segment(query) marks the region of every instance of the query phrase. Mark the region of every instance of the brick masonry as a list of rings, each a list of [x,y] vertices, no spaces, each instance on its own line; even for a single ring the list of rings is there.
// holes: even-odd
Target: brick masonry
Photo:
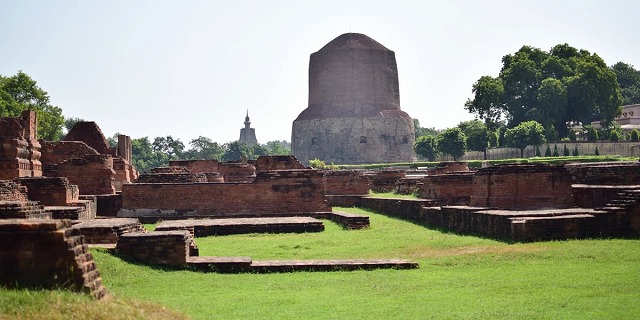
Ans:
[[[78,230],[70,228],[71,224],[70,220],[26,220],[0,220],[0,283],[6,286],[23,286],[41,288],[67,288],[77,291],[82,291],[97,299],[105,297],[107,293],[102,284],[99,272]]]
[[[119,239],[116,246],[116,250],[123,256],[134,260],[158,265],[179,266],[186,266],[189,255],[189,244],[193,237],[187,230],[174,230],[172,231],[156,231],[149,233],[131,233],[123,234]]]
[[[571,187],[572,181],[569,171],[563,166],[542,165],[534,164],[524,165],[502,165],[479,169],[473,177],[473,190],[470,200],[470,205],[478,207],[488,207],[504,209],[529,209],[552,208],[568,208],[574,206]]]
[[[117,215],[123,217],[157,217],[162,218],[224,216],[249,216],[310,215],[330,212],[331,208],[324,198],[324,191],[323,172],[318,170],[282,170],[278,171],[259,172],[252,183],[206,183],[184,184],[129,184],[123,186],[122,195],[122,208]]]

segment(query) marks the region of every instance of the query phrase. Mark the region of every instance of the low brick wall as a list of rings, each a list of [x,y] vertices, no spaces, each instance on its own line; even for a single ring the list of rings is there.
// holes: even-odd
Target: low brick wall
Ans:
[[[110,219],[95,219],[82,221],[75,224],[72,228],[79,230],[84,237],[86,243],[93,244],[115,244],[122,235],[130,233],[135,233],[146,232],[146,230],[142,224],[136,219],[128,218],[114,218]]]
[[[640,162],[634,161],[636,162],[617,162],[595,163],[571,164],[564,165],[570,172],[573,178],[573,182],[577,184],[602,185],[640,185]]]
[[[73,290],[85,292],[96,298],[100,299],[106,295],[99,273],[91,255],[88,251],[78,230],[70,228],[72,223],[68,220],[30,220],[0,220],[0,275],[0,284],[7,286],[23,286],[41,288],[69,288]]]
[[[524,165],[502,165],[479,169],[473,177],[473,190],[470,200],[470,205],[477,207],[489,207],[503,209],[528,209],[551,208],[568,208],[574,206],[571,187],[572,181],[569,171],[563,166],[558,166],[535,164],[528,164]]]
[[[595,185],[573,184],[572,189],[575,205],[584,208],[598,208],[606,206],[609,203],[622,191],[629,190],[640,190],[640,185],[631,186],[625,185],[616,186],[614,185]]]
[[[327,170],[324,172],[326,181],[325,190],[325,195],[368,195],[370,187],[370,183],[369,179],[362,171],[352,170]]]
[[[206,183],[184,184],[129,184],[123,186],[122,197],[122,208],[117,215],[121,217],[155,217],[164,218],[187,217],[266,216],[279,216],[302,215],[313,216],[319,213],[331,212],[331,208],[324,198],[324,191],[323,172],[318,170],[282,170],[278,171],[259,172],[254,182],[250,183]]]
[[[66,177],[70,183],[78,186],[80,194],[86,195],[87,194],[93,195],[104,194],[115,194],[114,177],[116,173],[113,169],[113,159],[111,155],[88,155],[81,159],[69,159],[57,164],[45,166],[45,176],[60,177]]]
[[[391,192],[395,191],[397,187],[396,185],[398,181],[406,176],[405,171],[403,170],[383,170],[376,172],[371,181],[371,189],[375,192],[380,192],[382,193],[387,192]]]
[[[186,230],[177,230],[175,231],[157,231],[149,233],[128,233],[121,236],[117,243],[116,250],[123,256],[141,262],[159,265],[180,266],[186,266],[189,255],[189,245],[192,241],[192,235]]]
[[[122,207],[122,197],[120,193],[115,194],[105,195],[97,195],[95,196],[97,208],[96,209],[96,216],[103,217],[116,217],[118,212]]]
[[[449,205],[468,205],[470,201],[470,197],[473,191],[474,186],[473,182],[474,172],[460,172],[438,175],[433,175],[424,177],[418,191],[418,197],[425,199],[438,199]]]
[[[436,201],[428,199],[396,199],[380,198],[364,197],[361,201],[361,207],[372,210],[386,215],[411,221],[420,223],[424,220],[421,217],[421,211],[423,206],[433,206],[441,204]]]

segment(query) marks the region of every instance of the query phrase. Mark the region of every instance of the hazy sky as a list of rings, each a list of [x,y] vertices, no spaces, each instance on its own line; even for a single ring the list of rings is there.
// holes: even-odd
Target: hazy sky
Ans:
[[[97,122],[107,137],[119,132],[135,138],[172,135],[185,143],[201,135],[222,143],[238,140],[247,109],[260,144],[272,140],[290,140],[292,122],[307,105],[309,55],[344,32],[364,33],[395,52],[399,72],[401,108],[425,127],[447,128],[474,117],[462,108],[471,94],[472,84],[483,75],[497,76],[503,56],[529,44],[547,51],[554,45],[564,43],[599,54],[609,66],[621,60],[640,68],[639,1],[515,1],[329,1],[138,1],[22,1],[0,0],[0,75],[11,76],[21,70],[31,76],[50,95],[52,103],[62,108],[65,117],[76,117]]]

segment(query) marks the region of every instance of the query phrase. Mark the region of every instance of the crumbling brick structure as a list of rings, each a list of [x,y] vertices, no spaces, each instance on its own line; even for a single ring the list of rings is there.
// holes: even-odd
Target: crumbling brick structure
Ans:
[[[24,286],[42,288],[68,288],[86,293],[97,299],[104,298],[106,291],[102,284],[100,274],[80,234],[79,230],[70,228],[72,223],[68,220],[37,220],[23,219],[21,220],[0,220],[0,266],[0,284],[7,286]]]
[[[381,170],[377,171],[371,181],[371,189],[375,192],[392,192],[396,190],[398,181],[406,177],[406,174],[404,170]]]
[[[0,219],[22,219],[27,218],[50,219],[52,215],[51,212],[45,211],[43,206],[34,201],[29,201],[27,193],[27,188],[16,181],[6,180],[0,180]]]
[[[120,236],[116,248],[120,254],[128,258],[138,261],[157,265],[184,266],[187,264],[187,259],[190,255],[190,244],[193,243],[193,237],[188,230],[175,230],[171,231],[157,231],[149,233],[127,233]]]
[[[470,202],[470,196],[472,195],[474,186],[473,182],[474,176],[474,172],[459,172],[457,173],[452,173],[426,176],[421,179],[422,182],[418,189],[418,197],[425,199],[438,199],[443,201],[449,205],[468,205]]]
[[[267,216],[324,215],[332,210],[324,198],[324,183],[322,170],[286,170],[259,172],[252,183],[166,183],[162,184],[146,183],[127,184],[123,186],[122,195],[122,208],[117,216],[124,217],[154,217],[166,219],[173,219],[181,217],[205,217],[214,216],[218,217],[233,216]]]
[[[0,179],[8,180],[20,177],[42,176],[42,165],[40,161],[41,154],[40,151],[41,146],[37,139],[37,117],[35,111],[29,110],[25,110],[20,117],[0,117]]]
[[[27,187],[27,193],[30,200],[39,202],[39,204],[44,205],[45,209],[52,212],[52,217],[57,219],[61,218],[76,219],[92,219],[96,217],[96,199],[93,197],[88,197],[80,198],[78,187],[69,183],[68,179],[63,177],[32,177],[28,178],[21,178],[17,179],[21,184]]]
[[[477,207],[488,207],[504,209],[531,209],[554,208],[568,208],[574,206],[571,185],[572,181],[569,171],[563,166],[532,164],[502,165],[479,169],[473,178],[473,192],[470,199],[470,205]]]
[[[78,185],[81,194],[91,194],[95,195],[108,194],[115,194],[116,190],[114,184],[114,180],[115,172],[113,168],[113,157],[110,155],[102,154],[100,155],[88,155],[81,159],[69,159],[55,165],[49,165],[45,166],[45,172],[47,176],[58,177],[67,177],[72,184]]]

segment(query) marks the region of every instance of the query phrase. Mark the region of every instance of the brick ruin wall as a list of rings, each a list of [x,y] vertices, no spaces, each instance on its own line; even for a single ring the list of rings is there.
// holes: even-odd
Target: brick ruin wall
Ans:
[[[158,265],[181,266],[186,266],[189,255],[190,244],[193,240],[193,237],[188,230],[180,230],[178,231],[156,231],[149,233],[128,233],[121,235],[117,243],[116,249],[124,257],[137,261]]]
[[[100,154],[116,155],[117,151],[112,149],[98,125],[92,121],[80,121],[75,124],[73,128],[71,128],[65,137],[63,141],[82,141],[95,150]]]
[[[20,117],[0,117],[0,179],[7,180],[19,177],[38,176],[42,176],[42,170],[40,144],[36,138],[37,134],[37,117],[35,111],[25,110]]]
[[[470,197],[473,191],[473,185],[474,173],[470,172],[466,173],[461,172],[459,173],[454,173],[438,175],[426,176],[422,179],[422,183],[418,190],[418,197],[425,199],[438,199],[442,200],[449,205],[468,205],[470,202]]]
[[[124,217],[163,216],[167,217],[186,216],[251,216],[306,215],[330,212],[331,208],[325,200],[324,191],[323,172],[318,170],[280,170],[282,171],[260,172],[253,183],[223,183],[171,184],[131,184],[123,186],[122,197],[122,208],[118,215]]]
[[[570,172],[563,166],[539,165],[503,165],[479,169],[473,178],[473,191],[470,198],[470,205],[478,207],[488,207],[508,209],[568,208],[574,205],[571,186],[572,182]]]
[[[303,169],[307,169],[307,167],[296,159],[294,156],[288,155],[282,155],[280,156],[261,156],[256,159],[254,163],[257,171],[267,171],[280,170]]]
[[[142,173],[138,178],[135,183],[203,183],[208,182],[207,174],[201,173],[150,173],[152,174]]]
[[[325,195],[369,195],[370,183],[369,178],[361,171],[353,170],[325,170]]]
[[[619,162],[597,163],[573,164],[569,164],[565,165],[570,172],[576,184],[599,185],[640,185],[640,162],[636,161],[637,162]]]
[[[225,182],[252,182],[256,177],[256,169],[255,165],[247,163],[231,162],[227,162],[223,163],[220,163],[218,169],[220,174],[222,175]]]
[[[466,172],[470,171],[469,167],[467,162],[453,162],[443,161],[445,162],[440,162],[434,169],[434,174],[439,175],[454,172]]]
[[[27,192],[27,188],[21,184],[17,182],[10,180],[0,180],[0,201],[23,202],[27,202],[28,200]]]
[[[219,162],[216,160],[172,160],[168,162],[170,167],[184,167],[188,172],[193,173],[205,173],[218,172]]]
[[[54,142],[41,140],[42,150],[42,155],[41,160],[44,165],[55,165],[69,159],[80,159],[90,155],[99,155],[100,153],[83,142],[79,141],[62,141]]]
[[[84,292],[99,300],[106,295],[99,272],[78,230],[70,228],[72,223],[68,220],[0,220],[0,266],[0,284],[7,286],[33,287],[40,288],[68,288],[72,290]]]
[[[51,165],[45,166],[45,175],[53,177],[67,177],[70,183],[78,186],[80,194],[86,195],[90,194],[94,195],[103,194],[113,194],[117,191],[114,186],[114,180],[115,172],[113,169],[113,158],[109,155],[92,155],[79,159],[69,159],[55,165]]]
[[[371,189],[375,192],[379,192],[383,193],[395,191],[397,187],[396,185],[399,180],[406,177],[406,174],[404,170],[383,170],[376,172],[371,181]]]

